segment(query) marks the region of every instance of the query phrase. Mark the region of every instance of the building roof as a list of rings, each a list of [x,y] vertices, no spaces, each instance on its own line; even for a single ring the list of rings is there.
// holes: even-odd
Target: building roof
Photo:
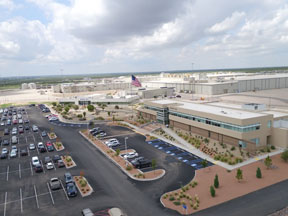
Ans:
[[[272,110],[263,112],[262,113],[268,114],[272,114],[274,118],[279,118],[288,117],[288,113],[281,112]]]
[[[203,112],[221,116],[223,116],[238,119],[246,119],[258,117],[267,116],[268,114],[252,112],[245,111],[241,110],[237,110],[228,108],[221,107],[208,105],[206,104],[202,104],[189,102],[177,100],[158,100],[152,102],[163,105],[176,104],[172,106],[176,106],[185,109],[199,112]]]

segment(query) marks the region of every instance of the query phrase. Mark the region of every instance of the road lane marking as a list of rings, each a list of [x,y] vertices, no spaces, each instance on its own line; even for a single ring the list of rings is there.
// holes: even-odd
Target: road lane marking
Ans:
[[[37,208],[39,208],[38,196],[37,195],[36,186],[34,185],[35,198],[36,200]]]
[[[53,205],[55,204],[54,201],[50,187],[47,181],[47,185],[50,195]]]
[[[33,171],[31,161],[30,164],[31,174],[33,177]]]
[[[9,164],[7,167],[7,172],[6,179],[8,182],[9,178]]]
[[[23,201],[22,194],[22,190],[20,187],[20,200],[21,214],[23,211]]]
[[[67,199],[68,201],[69,199],[69,198],[63,185],[62,180],[60,180],[61,185],[63,189],[65,195]]]
[[[4,209],[4,216],[6,216],[6,210],[7,196],[7,192],[5,192],[5,196]]]
[[[19,164],[19,177],[21,180],[21,164]]]

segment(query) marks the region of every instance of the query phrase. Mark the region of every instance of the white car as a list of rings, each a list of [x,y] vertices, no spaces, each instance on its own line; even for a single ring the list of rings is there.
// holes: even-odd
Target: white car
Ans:
[[[107,145],[111,143],[116,143],[120,144],[118,140],[116,138],[110,139],[104,143]]]
[[[46,165],[47,170],[55,169],[54,168],[54,166],[52,162],[48,162]]]
[[[12,145],[11,149],[12,147],[12,152],[13,150],[17,152],[18,150],[16,146],[14,145]]]
[[[43,142],[39,142],[37,146],[39,147],[37,148],[44,148]]]
[[[31,143],[30,145],[29,143],[29,150],[35,150],[36,149],[35,144]]]
[[[57,117],[53,116],[47,119],[50,121],[57,121],[59,119]]]
[[[5,122],[1,122],[1,126],[5,126]]]
[[[2,154],[8,154],[8,149],[7,148],[3,148],[2,150]]]
[[[40,164],[39,158],[37,156],[33,156],[35,157],[32,157],[32,165],[35,166],[38,164]]]
[[[10,153],[10,158],[12,158],[17,157],[17,151],[16,150],[12,150]]]
[[[130,152],[128,153],[123,155],[123,158],[126,159],[130,159],[136,157],[138,157],[138,153],[136,152]]]

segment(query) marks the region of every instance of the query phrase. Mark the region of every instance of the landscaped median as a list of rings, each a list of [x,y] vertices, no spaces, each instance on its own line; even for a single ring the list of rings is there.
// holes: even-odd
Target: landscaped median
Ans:
[[[93,189],[84,176],[74,176],[73,178],[76,184],[76,186],[80,192],[82,197],[85,197],[91,195],[93,191]]]
[[[65,147],[64,147],[62,142],[58,141],[54,142],[53,141],[53,145],[56,150],[57,151],[61,151],[65,149]]]
[[[190,214],[228,201],[247,194],[261,189],[288,179],[287,168],[288,170],[288,163],[281,159],[281,155],[279,154],[274,156],[260,160],[254,162],[231,171],[216,165],[197,170],[194,179],[188,184],[177,190],[168,192],[162,195],[160,200],[164,207],[178,211],[181,214]],[[187,211],[183,209],[183,205],[187,206]],[[288,152],[287,154],[287,162],[288,160]]]
[[[62,158],[60,159],[62,159],[64,163],[66,168],[69,169],[75,167],[76,167],[76,163],[74,161],[71,156],[65,155],[60,157]]]
[[[144,181],[150,181],[158,179],[164,176],[165,174],[165,170],[163,169],[156,169],[152,171],[147,172],[143,172],[139,169],[134,168],[131,163],[120,156],[120,152],[117,152],[112,149],[108,147],[101,141],[91,136],[87,130],[84,130],[80,131],[80,134],[93,144],[96,147],[105,155],[111,160],[125,173],[131,178],[135,180]],[[122,155],[125,152],[121,152]]]
[[[57,135],[53,132],[52,132],[48,133],[49,140],[50,139],[56,139],[57,137]]]

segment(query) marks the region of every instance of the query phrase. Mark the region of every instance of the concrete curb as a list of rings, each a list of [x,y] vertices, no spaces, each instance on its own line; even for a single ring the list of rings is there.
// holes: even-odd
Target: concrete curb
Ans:
[[[83,197],[86,197],[92,194],[94,191],[93,189],[86,178],[83,176],[84,180],[88,183],[86,184],[92,189],[88,192],[90,193],[84,194],[83,194],[81,190],[78,186],[79,185],[75,184],[83,199]]]
[[[94,144],[94,142],[92,141],[87,137],[80,131],[78,132],[88,141],[99,150],[111,161],[123,171],[121,172],[123,172],[132,179],[138,181],[151,181],[156,180],[161,178],[165,175],[166,171],[164,170],[163,174],[161,176],[151,179],[142,179],[136,178],[124,169],[116,162],[109,157],[106,153],[107,152],[103,151],[100,147],[99,149],[98,146]],[[140,169],[139,171],[143,174],[143,173]]]

